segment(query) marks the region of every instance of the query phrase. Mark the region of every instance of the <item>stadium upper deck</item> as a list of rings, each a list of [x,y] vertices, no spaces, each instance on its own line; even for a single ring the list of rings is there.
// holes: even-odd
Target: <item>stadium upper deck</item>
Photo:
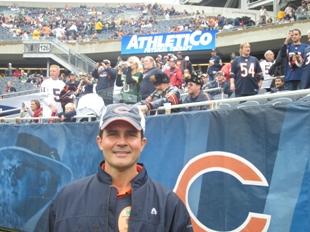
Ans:
[[[287,33],[290,29],[297,28],[301,30],[304,37],[309,29],[307,26],[308,20],[304,21],[254,28],[247,29],[246,31],[233,31],[225,33],[218,33],[217,38],[216,45],[223,60],[228,60],[232,51],[238,53],[238,47],[241,42],[246,41],[252,43],[252,54],[256,55],[260,57],[266,50],[271,49],[275,52],[280,48]],[[80,53],[85,54],[94,60],[102,60],[102,58],[109,58],[113,63],[120,54],[120,40],[111,40],[110,35],[114,32],[109,32],[110,34],[105,34],[99,36],[99,41],[76,43],[67,43],[67,45]],[[7,62],[13,62],[16,67],[29,66],[37,65],[43,68],[46,64],[45,59],[37,60],[26,60],[22,58],[23,46],[20,39],[15,37],[13,40],[8,39],[0,43],[0,48],[1,54],[5,54],[5,56],[0,56],[0,61],[5,67]],[[252,16],[251,18],[257,21],[258,15],[258,11],[247,11],[245,12],[241,10],[225,8],[199,7],[199,11],[204,10],[206,16],[215,16],[220,13],[228,18],[233,18],[240,17],[245,15]],[[183,23],[193,16],[185,16],[179,15],[172,17],[170,21],[165,21],[162,15],[158,14],[156,19],[160,22],[156,28],[159,32],[165,32],[167,28],[179,23]],[[207,51],[199,51],[197,52],[185,52],[184,54],[190,56],[193,63],[200,63],[206,61],[209,55]],[[194,6],[190,6],[186,8],[188,12],[196,12],[198,7]],[[109,15],[107,8],[104,17],[118,17],[114,12]],[[137,10],[131,9],[129,13],[138,15],[142,13]],[[177,11],[181,12],[184,6],[174,6]],[[124,31],[130,31],[131,26],[122,26]],[[75,7],[75,11],[81,11],[80,7]],[[100,9],[106,9],[102,6],[97,8]],[[110,7],[115,7],[111,3]],[[3,6],[3,10],[8,8]],[[171,6],[165,5],[167,8]],[[303,42],[307,42],[305,38]]]

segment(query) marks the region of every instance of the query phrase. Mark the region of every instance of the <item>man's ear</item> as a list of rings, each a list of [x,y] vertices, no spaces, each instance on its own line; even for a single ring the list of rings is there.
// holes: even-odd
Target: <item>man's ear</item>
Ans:
[[[40,195],[44,195],[47,190],[49,187],[51,180],[50,182],[51,178],[51,174],[50,171],[46,170],[41,172],[39,178],[40,178],[39,181],[39,191]]]
[[[102,144],[101,146],[102,142],[102,138],[99,136],[96,137],[97,144],[100,150],[102,150]]]

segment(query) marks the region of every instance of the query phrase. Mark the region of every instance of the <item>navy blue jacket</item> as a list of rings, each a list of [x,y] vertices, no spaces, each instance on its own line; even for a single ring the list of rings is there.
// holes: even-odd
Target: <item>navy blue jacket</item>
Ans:
[[[99,166],[97,174],[72,182],[63,188],[52,203],[50,207],[50,214],[45,229],[46,232],[83,231],[113,232],[117,231],[114,223],[117,219],[115,214],[117,189],[111,186],[112,182],[112,178],[101,167],[104,161]],[[182,201],[178,198],[176,194],[156,181],[148,177],[147,173],[144,167],[131,182],[132,188],[132,206],[130,215],[128,232],[193,232],[189,215]]]

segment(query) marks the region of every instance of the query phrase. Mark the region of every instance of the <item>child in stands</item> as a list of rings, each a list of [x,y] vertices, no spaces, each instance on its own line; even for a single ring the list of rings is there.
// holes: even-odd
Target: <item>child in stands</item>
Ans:
[[[276,77],[275,80],[275,85],[276,87],[270,91],[272,92],[270,93],[274,93],[282,91],[287,91],[288,89],[288,87],[284,85],[284,79],[281,77]]]
[[[67,103],[65,106],[65,112],[59,113],[59,115],[58,115],[61,121],[66,122],[74,122],[77,120],[73,117],[76,115],[75,107],[74,103]]]

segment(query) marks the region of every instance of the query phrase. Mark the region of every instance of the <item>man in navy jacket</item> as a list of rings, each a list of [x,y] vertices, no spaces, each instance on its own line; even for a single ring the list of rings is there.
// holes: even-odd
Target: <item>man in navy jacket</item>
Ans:
[[[165,231],[178,232],[193,232],[189,214],[183,203],[176,194],[162,185],[158,182],[148,177],[145,167],[137,161],[147,141],[144,137],[145,129],[145,119],[142,113],[137,106],[131,106],[124,104],[113,104],[108,106],[103,113],[99,126],[99,134],[96,139],[100,150],[102,150],[105,160],[100,163],[97,173],[93,175],[71,183],[62,189],[51,205],[50,210],[49,219],[46,226],[45,231],[102,231],[111,232],[117,231],[140,232],[161,232]]]

